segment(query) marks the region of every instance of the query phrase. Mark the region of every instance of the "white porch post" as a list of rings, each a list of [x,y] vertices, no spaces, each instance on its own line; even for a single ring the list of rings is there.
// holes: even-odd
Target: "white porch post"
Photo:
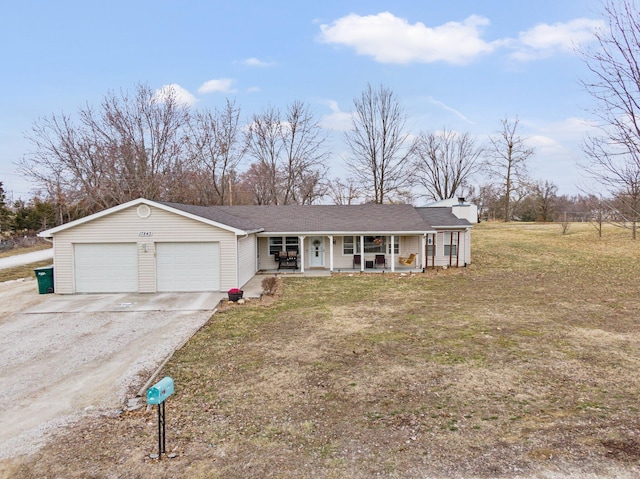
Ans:
[[[364,272],[365,261],[364,254],[364,237],[362,234],[360,237],[360,257],[361,255],[360,270],[362,272]]]
[[[305,251],[304,242],[305,236],[299,236],[299,240],[300,248],[299,246],[300,263],[299,268],[300,266],[300,272],[304,274],[304,269],[305,257],[304,253]]]
[[[422,254],[421,263],[422,270],[425,271],[426,269],[426,259],[427,255],[426,248],[426,238],[427,234],[426,233],[422,235],[421,240],[421,250]]]
[[[334,266],[333,267],[334,247],[334,239],[333,235],[328,235],[329,241],[329,266],[330,272],[333,272]]]
[[[391,234],[391,272],[395,272],[395,236]]]

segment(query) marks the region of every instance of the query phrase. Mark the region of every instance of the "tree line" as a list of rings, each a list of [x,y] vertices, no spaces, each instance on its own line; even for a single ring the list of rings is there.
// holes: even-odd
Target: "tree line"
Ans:
[[[448,199],[470,187],[470,180],[483,163],[505,187],[506,209],[511,197],[525,177],[525,160],[533,153],[523,146],[524,140],[516,134],[518,121],[504,120],[501,135],[491,139],[490,151],[469,134],[443,130],[412,135],[406,131],[406,115],[399,99],[389,87],[369,85],[354,101],[351,130],[344,137],[350,153],[344,162],[349,175],[345,178],[330,178],[327,163],[329,156],[326,134],[308,105],[296,100],[282,109],[270,105],[243,124],[239,105],[228,99],[221,109],[193,111],[170,89],[155,91],[141,83],[131,91],[109,92],[98,106],[85,105],[75,115],[53,114],[35,122],[27,136],[32,148],[19,163],[19,169],[35,183],[40,198],[54,206],[55,222],[59,224],[136,198],[204,205],[256,204],[261,205],[310,204],[321,202],[344,204],[367,202],[416,202],[415,187],[423,188],[426,200]]]

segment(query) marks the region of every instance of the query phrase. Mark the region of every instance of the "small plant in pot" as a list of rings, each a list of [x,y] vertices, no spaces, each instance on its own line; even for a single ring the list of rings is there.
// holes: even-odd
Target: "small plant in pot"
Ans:
[[[243,292],[241,289],[235,288],[231,288],[233,289],[228,290],[228,295],[229,301],[237,302],[240,298],[241,300],[243,296]]]

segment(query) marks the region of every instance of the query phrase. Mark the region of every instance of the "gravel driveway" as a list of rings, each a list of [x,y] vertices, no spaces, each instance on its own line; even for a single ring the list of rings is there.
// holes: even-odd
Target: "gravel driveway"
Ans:
[[[139,295],[84,295],[72,296],[38,295],[36,281],[32,279],[0,283],[0,422],[0,459],[32,452],[44,443],[56,429],[87,414],[102,414],[115,411],[135,395],[161,363],[207,322],[223,294]]]

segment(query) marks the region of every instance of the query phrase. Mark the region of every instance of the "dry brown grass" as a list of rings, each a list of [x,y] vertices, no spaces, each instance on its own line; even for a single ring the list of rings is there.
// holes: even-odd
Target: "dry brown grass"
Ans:
[[[160,461],[148,459],[156,446],[155,410],[126,413],[84,421],[34,456],[0,464],[6,475],[24,478],[58,477],[259,478],[594,477],[639,477],[640,427],[638,416],[640,349],[640,244],[623,231],[610,229],[601,240],[591,226],[574,224],[565,236],[558,225],[480,224],[473,233],[473,263],[469,268],[406,276],[384,274],[286,279],[280,298],[266,305],[256,302],[231,307],[220,313],[170,361],[164,372],[176,380],[176,393],[167,404],[168,449],[178,457]]]

